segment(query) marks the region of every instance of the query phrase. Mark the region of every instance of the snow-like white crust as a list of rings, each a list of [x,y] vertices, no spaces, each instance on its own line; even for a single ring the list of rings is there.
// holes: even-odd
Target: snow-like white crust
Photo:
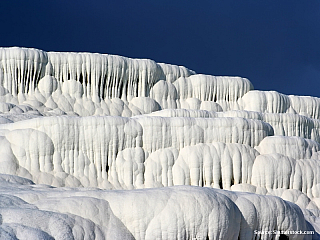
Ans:
[[[0,227],[1,236],[5,236],[8,239],[27,239],[31,237],[35,239],[184,239],[251,239],[255,238],[254,229],[276,229],[280,231],[288,231],[294,229],[305,231],[310,229],[304,218],[304,214],[298,206],[274,196],[266,196],[247,193],[231,192],[209,188],[182,186],[143,190],[121,191],[110,191],[95,189],[81,189],[54,188],[44,185],[34,185],[30,183],[20,184],[24,179],[9,183],[5,176],[0,175],[1,183],[0,194],[2,223]],[[293,239],[304,239],[304,235],[292,234]]]
[[[221,77],[199,74],[182,66],[159,63],[146,59],[132,59],[114,55],[86,53],[61,53],[14,47],[10,48],[0,48],[0,239],[279,239],[280,232],[273,234],[263,234],[259,231],[313,231],[313,235],[283,232],[292,239],[320,239],[320,99],[313,97],[285,95],[274,91],[255,91],[250,81],[240,77]]]

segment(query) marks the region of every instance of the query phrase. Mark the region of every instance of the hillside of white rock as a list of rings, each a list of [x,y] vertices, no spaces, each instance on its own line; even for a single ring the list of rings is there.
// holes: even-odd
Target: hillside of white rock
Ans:
[[[0,239],[10,240],[25,239],[214,239],[320,239],[320,99],[315,97],[286,95],[273,91],[254,91],[250,80],[240,77],[221,77],[199,74],[182,66],[159,63],[144,59],[136,59],[104,54],[82,53],[61,53],[14,47],[10,48],[0,48]]]

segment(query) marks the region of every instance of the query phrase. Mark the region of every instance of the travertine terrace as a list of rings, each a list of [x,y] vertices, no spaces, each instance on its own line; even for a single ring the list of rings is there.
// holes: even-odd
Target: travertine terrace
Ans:
[[[61,53],[14,47],[0,49],[0,238],[9,240],[20,239],[242,239],[278,239],[287,236],[291,239],[320,239],[320,221],[320,99],[315,97],[286,95],[273,91],[257,91],[248,79],[239,77],[222,77],[199,74],[182,66],[159,63],[145,59],[132,59],[114,55],[85,53]],[[274,231],[276,234],[262,234],[257,231]]]

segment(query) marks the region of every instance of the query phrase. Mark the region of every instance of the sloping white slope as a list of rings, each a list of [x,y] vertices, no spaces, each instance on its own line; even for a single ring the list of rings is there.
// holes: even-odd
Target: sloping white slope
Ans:
[[[145,59],[133,59],[105,54],[44,52],[39,49],[14,48],[0,48],[0,239],[279,239],[281,234],[258,234],[254,231],[313,231],[314,234],[282,233],[292,239],[320,239],[320,99],[313,97],[289,96],[273,91],[256,91],[248,79],[237,77],[220,77],[198,74],[184,67],[160,63]]]
[[[249,239],[254,238],[254,229],[276,229],[280,231],[299,230],[305,231],[313,229],[304,219],[303,213],[297,205],[285,201],[278,197],[257,195],[248,193],[236,193],[225,191],[220,191],[208,188],[190,187],[185,186],[155,189],[126,191],[106,191],[95,189],[81,189],[51,188],[47,186],[34,185],[25,179],[17,178],[9,180],[7,175],[0,175],[1,179],[0,196],[1,203],[0,210],[2,221],[0,228],[1,235],[9,239],[30,239],[30,236],[34,239],[196,239]],[[304,235],[292,234],[293,239],[303,239]],[[275,207],[278,211],[272,211]]]

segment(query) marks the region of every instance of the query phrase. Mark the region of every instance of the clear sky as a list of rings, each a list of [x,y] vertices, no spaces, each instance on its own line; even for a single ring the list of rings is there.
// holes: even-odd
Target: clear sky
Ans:
[[[0,46],[4,47],[11,46],[32,47],[50,51],[72,51],[110,53],[135,58],[148,58],[160,62],[183,65],[199,73],[214,75],[225,75],[247,77],[257,90],[274,90],[287,94],[320,96],[320,0],[299,1],[295,0],[232,0],[91,0],[2,0],[0,4]]]

